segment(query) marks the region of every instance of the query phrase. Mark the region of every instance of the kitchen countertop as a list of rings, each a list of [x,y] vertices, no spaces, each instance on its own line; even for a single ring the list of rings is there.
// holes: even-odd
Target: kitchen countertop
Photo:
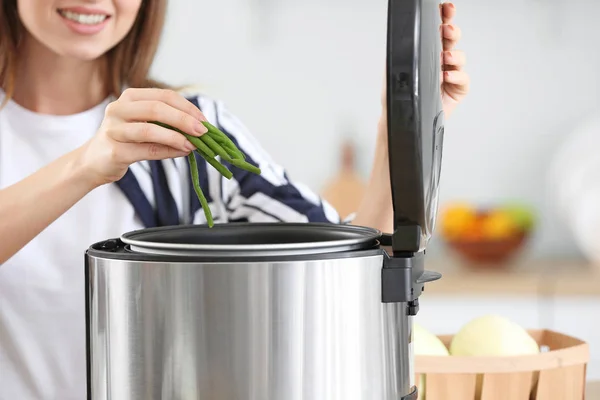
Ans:
[[[585,296],[600,296],[600,265],[595,266],[583,261],[566,259],[534,260],[527,260],[523,259],[507,264],[504,269],[492,268],[470,268],[467,264],[452,257],[445,258],[432,258],[426,261],[426,269],[439,272],[443,275],[441,280],[426,285],[425,292],[431,295],[461,294],[474,295],[484,294],[495,295],[544,295]]]

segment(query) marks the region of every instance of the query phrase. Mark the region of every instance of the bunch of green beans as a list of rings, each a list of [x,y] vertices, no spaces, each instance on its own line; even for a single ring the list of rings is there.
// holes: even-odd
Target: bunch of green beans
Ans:
[[[259,168],[247,162],[245,156],[229,138],[228,136],[207,121],[202,121],[203,125],[208,129],[208,132],[199,137],[195,137],[169,125],[159,122],[153,121],[152,123],[178,132],[184,135],[196,148],[195,152],[197,152],[204,160],[218,171],[227,179],[231,179],[233,175],[229,169],[218,161],[215,157],[218,156],[223,160],[234,166],[259,175],[261,172]],[[193,152],[187,156],[189,163],[193,186],[205,214],[209,228],[214,226],[212,214],[199,183],[198,166]]]

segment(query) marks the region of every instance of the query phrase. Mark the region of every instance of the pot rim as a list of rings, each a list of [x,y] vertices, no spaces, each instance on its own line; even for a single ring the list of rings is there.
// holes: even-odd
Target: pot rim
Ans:
[[[182,225],[141,229],[122,234],[120,240],[129,246],[130,250],[137,253],[173,255],[197,255],[201,253],[216,255],[228,253],[255,255],[259,253],[278,253],[282,255],[330,253],[372,247],[377,244],[382,232],[376,229],[362,226],[330,223],[287,223],[283,222],[269,223],[233,223],[217,224],[210,229],[205,225]],[[220,244],[176,243],[162,242],[156,239],[161,235],[177,232],[194,231],[200,234],[210,235],[214,233],[234,235],[238,232],[247,236],[261,229],[266,229],[274,233],[297,235],[308,237],[317,230],[322,236],[321,240],[283,243]],[[331,240],[322,239],[329,236]],[[336,234],[342,238],[336,239]]]

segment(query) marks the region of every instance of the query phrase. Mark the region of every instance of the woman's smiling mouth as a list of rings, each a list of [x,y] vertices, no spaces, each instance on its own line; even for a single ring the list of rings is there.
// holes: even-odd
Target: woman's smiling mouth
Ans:
[[[69,28],[76,33],[83,34],[94,34],[100,32],[106,24],[110,17],[107,13],[97,10],[92,10],[79,7],[71,8],[58,9],[57,11]]]

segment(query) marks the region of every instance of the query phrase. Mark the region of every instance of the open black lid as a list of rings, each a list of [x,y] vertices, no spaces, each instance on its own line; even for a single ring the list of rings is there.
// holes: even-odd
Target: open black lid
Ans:
[[[388,7],[387,64],[387,113],[389,160],[394,211],[393,251],[398,253],[413,252],[424,250],[433,231],[438,205],[438,190],[441,162],[444,127],[444,117],[441,98],[441,63],[442,41],[440,32],[441,18],[440,0],[389,0]]]

